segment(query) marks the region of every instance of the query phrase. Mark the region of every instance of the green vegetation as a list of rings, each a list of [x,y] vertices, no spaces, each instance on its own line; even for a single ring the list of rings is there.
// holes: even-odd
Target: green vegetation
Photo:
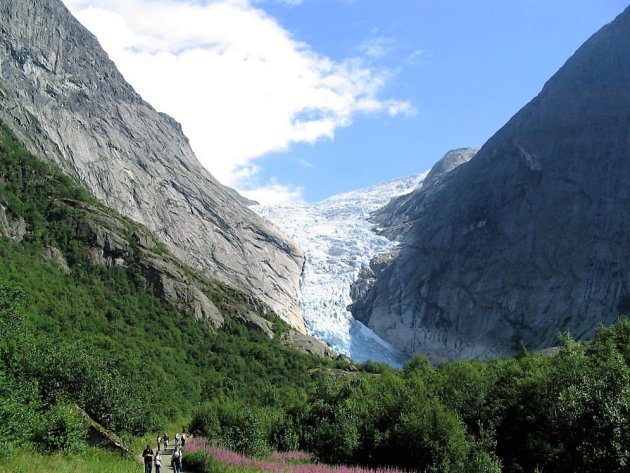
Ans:
[[[119,433],[131,435],[162,428],[168,420],[189,416],[192,408],[202,400],[217,398],[248,399],[255,403],[291,403],[293,398],[304,399],[312,382],[307,370],[333,363],[302,354],[241,325],[230,318],[230,310],[244,309],[255,311],[238,292],[209,282],[207,292],[228,319],[219,331],[184,314],[178,313],[154,294],[142,275],[136,255],[129,255],[126,267],[101,267],[92,265],[86,256],[88,245],[73,214],[71,219],[63,217],[74,211],[62,199],[85,202],[115,216],[114,212],[101,206],[71,179],[31,156],[3,129],[0,141],[0,200],[10,219],[24,218],[28,230],[20,244],[0,236],[0,412],[4,421],[0,426],[0,443],[7,448],[22,441],[32,442],[39,451],[67,450],[78,451],[86,447],[75,439],[84,437],[85,426],[78,425],[68,406],[76,403],[98,422]],[[42,254],[47,246],[59,248],[68,261],[71,271],[68,275],[57,265],[43,261]],[[129,235],[138,228],[137,224],[117,216],[128,228]],[[283,330],[284,324],[274,318],[274,326]]]
[[[93,448],[89,448],[79,454],[58,453],[54,454],[45,454],[26,448],[8,457],[4,456],[0,468],[0,473],[18,473],[41,472],[70,473],[138,473],[141,468],[136,459],[125,457],[115,453]]]
[[[541,471],[564,472],[627,472],[630,455],[630,321],[623,319],[610,328],[601,328],[593,342],[584,345],[564,336],[558,352],[552,356],[524,352],[517,358],[483,362],[467,361],[442,364],[434,369],[422,356],[410,360],[402,372],[389,371],[379,376],[360,375],[338,379],[322,374],[315,390],[306,401],[287,410],[209,403],[198,409],[191,425],[197,431],[238,451],[254,455],[274,449],[303,449],[314,453],[323,461],[334,464],[355,464],[372,467],[390,466],[407,470],[439,472],[528,472]]]
[[[0,236],[0,446],[9,465],[5,471],[123,471],[135,461],[93,450],[86,442],[87,426],[74,405],[78,405],[95,420],[132,441],[134,435],[163,430],[169,421],[192,417],[189,429],[240,453],[260,456],[274,450],[308,450],[325,462],[428,472],[627,472],[630,461],[630,321],[622,320],[612,327],[601,329],[593,341],[584,345],[564,336],[554,356],[524,352],[515,359],[448,363],[433,368],[423,357],[412,358],[401,373],[375,363],[364,364],[359,371],[340,374],[328,368],[350,368],[350,364],[306,356],[236,322],[230,315],[239,310],[256,311],[239,292],[208,282],[205,291],[227,318],[221,330],[176,311],[154,294],[143,275],[137,250],[127,257],[125,266],[94,266],[86,255],[90,244],[81,231],[82,214],[66,200],[85,202],[121,222],[129,240],[140,226],[101,206],[72,180],[30,155],[3,129],[0,138],[0,203],[10,219],[24,218],[28,230],[19,244]],[[59,248],[69,263],[70,271],[41,258],[45,247]],[[277,333],[288,327],[272,317]],[[212,459],[201,457],[196,460],[213,469]],[[155,251],[167,254],[162,245]]]

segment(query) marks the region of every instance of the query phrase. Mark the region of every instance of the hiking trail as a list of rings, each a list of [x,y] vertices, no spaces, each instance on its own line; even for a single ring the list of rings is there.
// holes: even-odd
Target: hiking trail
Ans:
[[[174,441],[168,443],[170,444],[167,449],[162,447],[159,451],[162,460],[160,473],[168,472],[172,472],[175,470],[171,465],[171,459],[176,447]],[[141,454],[136,458],[144,465],[144,460]],[[155,473],[156,471],[154,464],[153,467],[152,472]],[[152,446],[155,453],[156,448]],[[185,462],[185,456],[184,459]]]

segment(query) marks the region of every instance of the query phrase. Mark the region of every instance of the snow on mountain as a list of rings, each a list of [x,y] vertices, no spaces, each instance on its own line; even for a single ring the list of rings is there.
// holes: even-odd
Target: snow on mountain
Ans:
[[[350,286],[355,281],[362,266],[368,265],[373,256],[388,251],[394,243],[372,231],[373,225],[367,220],[372,212],[388,203],[390,199],[410,192],[421,184],[427,173],[391,181],[353,192],[340,194],[314,204],[294,203],[251,206],[252,210],[275,224],[296,241],[305,252],[305,263],[300,286],[299,305],[310,334],[327,342],[338,352],[346,354],[356,361],[374,360],[400,366],[407,356],[382,339],[360,322],[354,319],[346,307],[351,303]]]

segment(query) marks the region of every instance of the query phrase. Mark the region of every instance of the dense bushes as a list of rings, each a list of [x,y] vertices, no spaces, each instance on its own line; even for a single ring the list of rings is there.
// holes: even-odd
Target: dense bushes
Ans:
[[[42,420],[37,429],[33,437],[34,442],[38,445],[45,451],[81,452],[86,445],[87,426],[85,420],[78,411],[71,406],[66,404],[57,404],[52,407],[49,412],[42,415]]]
[[[395,465],[407,470],[450,471],[491,472],[498,471],[497,462],[468,435],[463,424],[454,413],[448,411],[436,400],[418,395],[416,380],[408,383],[391,374],[380,378],[355,378],[348,381],[336,382],[331,379],[322,380],[310,403],[283,413],[277,410],[247,406],[238,402],[207,405],[198,410],[191,425],[193,432],[209,437],[238,452],[250,455],[260,455],[272,449],[286,448],[286,438],[293,438],[292,449],[300,447],[317,453],[321,461],[333,463],[360,464],[371,466]]]
[[[464,423],[452,412],[447,410],[427,384],[423,372],[411,371],[402,376],[394,373],[379,377],[359,378],[339,383],[333,388],[326,388],[313,403],[307,417],[307,424],[313,430],[304,438],[310,438],[310,445],[305,445],[327,462],[357,463],[369,466],[396,466],[405,470],[448,471],[457,472],[498,471],[492,455],[479,446],[474,437],[467,432]]]
[[[552,356],[524,352],[518,358],[476,362],[445,363],[434,369],[422,356],[410,360],[402,372],[387,371],[379,376],[358,374],[340,379],[320,373],[316,378],[317,386],[307,401],[269,416],[243,405],[207,405],[197,411],[193,425],[197,431],[244,453],[256,453],[248,447],[255,444],[258,451],[287,448],[280,440],[290,434],[297,447],[314,452],[322,461],[370,466],[394,466],[407,470],[439,472],[531,472],[538,471],[571,472],[626,472],[630,459],[630,356],[630,321],[623,319],[612,327],[600,329],[594,340],[586,345],[563,336],[558,352]],[[239,444],[232,441],[234,431],[245,441]],[[250,416],[254,411],[260,416],[255,422]],[[240,413],[225,417],[225,411]]]
[[[234,399],[230,400],[224,400],[204,403],[196,412],[189,427],[191,432],[209,439],[219,440],[227,448],[251,456],[262,456],[268,453],[273,449],[294,450],[300,446],[298,434],[299,430],[286,423],[285,414],[281,408],[256,405],[243,400]]]
[[[211,456],[203,452],[196,452],[192,453],[187,453],[185,460],[186,470],[199,473],[213,473],[217,471],[215,463],[216,463]]]
[[[21,313],[24,297],[23,293],[13,285],[0,281],[0,415],[3,420],[0,424],[0,440],[15,445],[26,440],[32,441],[46,451],[76,451],[82,448],[87,428],[82,416],[70,405],[75,403],[81,406],[94,417],[110,428],[140,432],[156,426],[157,420],[151,415],[149,391],[142,382],[143,376],[141,370],[105,351],[94,347],[90,350],[76,341],[69,341],[58,337],[39,335],[29,327]]]

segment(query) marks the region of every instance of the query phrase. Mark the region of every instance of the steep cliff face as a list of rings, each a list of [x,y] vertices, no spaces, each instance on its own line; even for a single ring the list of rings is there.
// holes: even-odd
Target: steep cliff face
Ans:
[[[220,185],[197,161],[178,123],[168,116],[157,112],[139,96],[123,78],[92,35],[75,20],[59,0],[0,0],[0,119],[39,157],[53,160],[63,170],[76,178],[104,203],[152,229],[179,258],[217,280],[252,294],[300,331],[305,331],[296,300],[303,257],[301,250],[276,229],[236,201],[235,192]]]
[[[467,162],[474,157],[478,150],[477,148],[458,148],[447,152],[430,170],[415,193],[411,192],[392,199],[389,203],[371,215],[370,220],[378,225],[378,233],[392,240],[401,241],[405,234],[417,217],[421,207],[421,203],[429,192],[433,192],[441,186],[447,175],[459,166]]]
[[[568,330],[576,337],[589,337],[599,323],[609,323],[627,306],[630,277],[630,92],[630,9],[626,11],[586,42],[532,101],[487,142],[472,160],[449,173],[432,192],[416,191],[408,205],[401,245],[395,257],[382,267],[372,288],[353,306],[353,314],[391,342],[410,353],[425,353],[434,359],[478,358],[511,354],[523,345],[536,349],[552,345],[557,332]]]

